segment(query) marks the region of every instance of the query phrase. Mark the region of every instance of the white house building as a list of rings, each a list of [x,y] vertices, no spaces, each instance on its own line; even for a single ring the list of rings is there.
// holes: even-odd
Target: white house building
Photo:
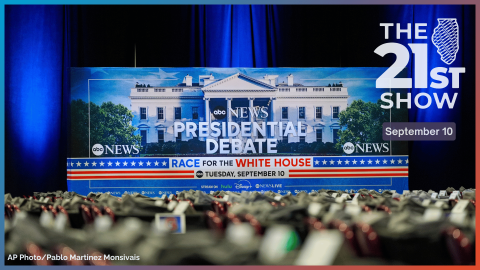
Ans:
[[[223,122],[238,122],[247,121],[260,123],[264,121],[285,123],[284,130],[287,122],[302,123],[302,132],[307,136],[284,136],[278,126],[274,136],[278,141],[291,142],[303,141],[308,143],[317,141],[326,142],[333,142],[338,138],[337,133],[340,128],[338,121],[339,113],[347,108],[347,100],[349,96],[346,88],[341,85],[336,87],[316,86],[305,86],[295,82],[292,74],[288,76],[285,83],[277,83],[278,75],[266,75],[261,79],[255,79],[243,74],[238,73],[223,79],[216,80],[212,74],[199,76],[199,83],[193,83],[191,76],[187,75],[181,84],[174,86],[144,87],[137,85],[130,90],[131,108],[134,115],[132,124],[139,129],[139,133],[142,137],[142,144],[182,140],[187,141],[194,137],[185,137],[185,131],[175,137],[173,128],[175,121],[190,122]],[[240,107],[257,108],[269,112],[266,118],[252,114],[246,110],[245,118],[241,118],[240,111]],[[222,119],[216,119],[213,112],[216,108],[226,108],[227,115]],[[231,112],[230,108],[237,110],[237,116]],[[251,135],[260,138],[261,134]],[[242,138],[239,134],[236,138]]]

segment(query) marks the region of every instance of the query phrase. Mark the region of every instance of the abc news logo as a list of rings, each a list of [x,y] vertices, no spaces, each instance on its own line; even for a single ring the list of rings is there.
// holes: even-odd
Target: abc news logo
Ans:
[[[353,143],[349,142],[348,142],[343,145],[343,149],[344,153],[349,154],[351,154],[356,151],[358,153],[386,153],[390,151],[389,148],[389,144],[387,143],[362,143],[354,145]]]
[[[220,106],[216,106],[213,111],[213,115],[214,115],[216,119],[222,119],[226,117],[227,113],[226,109],[222,106],[218,105]]]
[[[101,156],[103,154],[107,154],[109,153],[114,155],[129,154],[139,154],[139,149],[134,145],[106,145],[104,146],[100,144],[94,144],[92,148],[92,153],[97,156]]]

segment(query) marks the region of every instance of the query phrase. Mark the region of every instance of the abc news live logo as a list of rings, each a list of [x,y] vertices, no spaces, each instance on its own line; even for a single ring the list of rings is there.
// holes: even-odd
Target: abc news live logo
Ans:
[[[139,149],[134,145],[106,145],[104,146],[100,144],[95,144],[92,148],[92,153],[97,156],[101,156],[103,154],[109,154],[109,153],[114,155],[131,154],[139,154]]]
[[[352,154],[353,152],[358,153],[387,153],[390,151],[388,143],[363,143],[354,145],[353,143],[349,142],[348,142],[343,145],[343,149],[344,153],[348,154]]]

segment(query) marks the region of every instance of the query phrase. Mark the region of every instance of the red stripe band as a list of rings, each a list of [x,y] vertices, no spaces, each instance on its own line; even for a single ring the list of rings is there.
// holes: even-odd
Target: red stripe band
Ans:
[[[353,177],[357,178],[364,177],[408,177],[408,173],[390,173],[388,174],[290,174],[289,177],[295,177],[293,178],[300,177],[298,178],[305,177],[328,178],[337,177],[344,177],[342,178]]]
[[[396,169],[390,168],[386,169],[317,169],[297,170],[289,170],[290,173],[313,172],[382,172],[401,171],[408,172],[408,168],[398,168]]]
[[[104,179],[108,179],[112,178],[119,179],[155,179],[160,178],[164,179],[173,178],[194,178],[194,175],[151,175],[153,176],[147,175],[110,175],[106,176],[73,176],[67,177],[67,180],[83,180]]]
[[[67,171],[67,175],[70,174],[74,175],[75,174],[115,174],[122,173],[126,174],[130,173],[134,174],[155,173],[161,174],[176,173],[194,173],[194,171],[192,170],[176,170],[168,171],[162,170],[154,171],[148,170],[150,171],[131,171],[127,170],[123,171],[124,170],[106,171],[100,171],[92,170],[90,171]]]

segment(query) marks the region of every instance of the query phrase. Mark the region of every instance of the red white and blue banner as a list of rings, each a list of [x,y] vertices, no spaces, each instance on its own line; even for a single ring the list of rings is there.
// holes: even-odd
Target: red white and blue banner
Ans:
[[[344,190],[366,188],[380,190],[403,190],[404,186],[395,183],[408,179],[408,156],[380,156],[298,157],[272,157],[236,158],[232,157],[186,158],[102,158],[95,159],[83,158],[76,158],[68,159],[67,179],[72,187],[79,192],[95,192],[108,190],[114,194],[120,194],[125,191],[136,192],[149,195],[173,194],[184,189],[202,190],[206,192],[219,190],[246,191],[256,190],[261,191],[272,190],[280,194],[289,192],[294,193],[329,188]]]

